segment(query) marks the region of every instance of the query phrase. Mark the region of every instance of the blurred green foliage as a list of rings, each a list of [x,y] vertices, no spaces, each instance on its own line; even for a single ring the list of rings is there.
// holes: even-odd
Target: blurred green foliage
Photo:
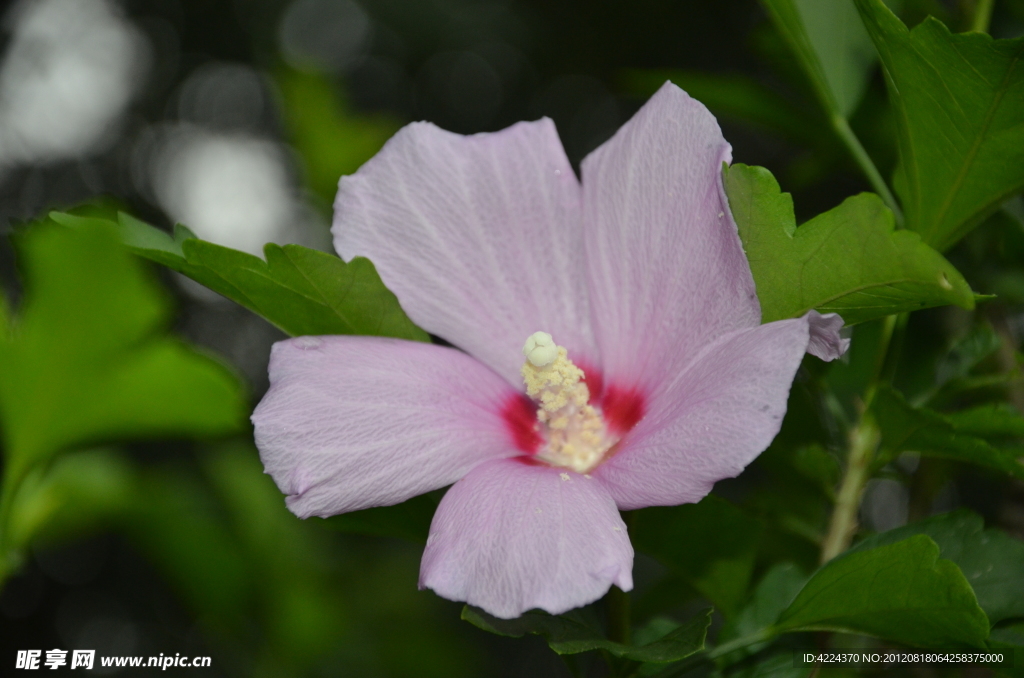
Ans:
[[[17,317],[12,319],[0,349],[0,405],[7,461],[14,476],[71,446],[117,438],[174,434],[207,435],[236,431],[245,414],[245,397],[227,368],[159,332],[169,321],[169,306],[164,294],[120,246],[114,229],[97,225],[79,229],[65,228],[50,221],[28,227],[19,239],[27,292]]]
[[[18,314],[7,319],[0,345],[0,415],[4,447],[3,489],[0,495],[0,582],[20,565],[34,529],[71,497],[61,496],[61,489],[75,489],[90,481],[101,486],[119,473],[105,457],[76,457],[95,461],[69,477],[72,462],[50,463],[56,454],[104,441],[163,436],[206,437],[238,432],[248,408],[243,390],[229,368],[164,333],[169,317],[168,299],[120,244],[115,230],[100,224],[71,229],[46,219],[23,230],[18,238],[26,290]]]
[[[326,77],[313,71],[305,72],[281,66],[276,73],[276,80],[283,98],[286,125],[292,142],[300,154],[305,165],[307,184],[326,204],[332,205],[340,176],[354,173],[363,162],[377,152],[388,138],[400,127],[400,123],[391,116],[380,114],[370,116],[353,114],[336,87]]]

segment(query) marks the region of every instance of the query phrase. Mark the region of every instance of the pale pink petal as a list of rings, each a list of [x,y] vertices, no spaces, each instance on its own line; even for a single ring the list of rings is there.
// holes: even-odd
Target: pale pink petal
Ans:
[[[830,361],[838,358],[844,354],[850,345],[850,339],[842,337],[840,332],[844,324],[843,319],[838,314],[832,313],[824,315],[812,310],[807,314],[810,330],[810,337],[807,352],[825,361]]]
[[[672,505],[700,501],[718,480],[738,475],[751,461],[767,447],[778,432],[785,412],[791,384],[809,343],[809,321],[806,317],[779,321],[726,335],[710,346],[658,393],[651,395],[645,417],[621,440],[620,451],[592,472],[608,488],[620,508],[626,510],[655,505]]]
[[[341,179],[332,230],[337,251],[345,259],[364,255],[374,262],[385,283],[395,294],[416,324],[476,356],[514,384],[520,384],[521,349],[528,336],[537,331],[548,332],[573,355],[596,362],[590,323],[581,228],[580,186],[564,154],[551,120],[517,124],[497,133],[460,136],[426,123],[411,124],[400,131],[353,176]]]
[[[731,160],[731,148],[723,138],[717,122],[704,106],[675,86],[667,83],[607,142],[582,161],[582,175],[586,251],[597,342],[602,358],[606,382],[649,389],[683,366],[712,341],[729,332],[759,325],[760,311],[750,270],[721,186],[722,163]]]
[[[477,606],[499,618],[513,618],[535,607],[556,615],[600,598],[613,583],[623,590],[631,590],[633,550],[615,503],[597,480],[560,469],[527,463],[520,459],[490,461],[479,466],[449,490],[436,511],[421,567],[420,588],[430,588],[443,597]]]
[[[287,498],[288,507],[299,517],[326,516],[374,506],[395,504],[411,497],[453,483],[484,460],[519,454],[502,412],[505,407],[521,398],[502,378],[477,361],[456,350],[428,344],[373,337],[329,336],[296,338],[274,344],[269,370],[271,386],[253,414],[255,438],[264,466]]]

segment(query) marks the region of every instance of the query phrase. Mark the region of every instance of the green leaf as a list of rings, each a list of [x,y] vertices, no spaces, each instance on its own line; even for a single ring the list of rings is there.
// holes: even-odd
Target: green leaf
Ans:
[[[731,620],[722,629],[717,640],[720,644],[743,637],[748,637],[771,629],[780,615],[794,600],[809,579],[797,566],[790,563],[783,563],[775,566],[766,573],[755,589],[751,601]],[[727,658],[733,661],[758,652],[771,643],[770,639],[736,651]]]
[[[851,551],[861,551],[898,542],[918,534],[926,534],[938,544],[941,557],[956,563],[974,590],[979,604],[993,626],[1004,619],[1024,616],[1024,543],[997,529],[984,530],[984,520],[969,510],[959,510],[954,512],[940,515],[869,537],[858,543]]]
[[[698,591],[728,616],[735,612],[745,597],[752,572],[761,524],[727,501],[709,494],[698,503],[671,507],[653,507],[634,512],[630,529],[631,541],[636,549],[651,555],[680,574]]]
[[[1024,417],[1009,403],[999,402],[987,404],[945,415],[945,419],[952,425],[955,430],[959,433],[990,439],[1024,439]]]
[[[983,323],[972,328],[965,336],[958,340],[942,358],[936,368],[936,380],[940,386],[948,381],[965,377],[980,363],[998,349],[1001,341],[998,335],[990,325]]]
[[[665,663],[680,660],[703,649],[706,633],[711,620],[711,609],[706,610],[660,639],[641,646],[631,646],[608,640],[584,620],[583,614],[579,610],[556,616],[538,611],[531,611],[515,619],[507,620],[496,618],[477,608],[468,605],[463,608],[462,618],[483,630],[503,636],[520,637],[529,633],[543,636],[554,651],[559,654],[574,654],[594,650],[605,650],[618,657],[641,662]]]
[[[1024,478],[1024,466],[1018,458],[1021,454],[1020,450],[998,448],[979,438],[959,432],[951,421],[939,413],[923,408],[915,408],[908,404],[900,393],[889,387],[882,386],[878,389],[872,404],[872,410],[882,435],[880,450],[875,463],[880,466],[890,461],[903,451],[917,452],[923,455],[970,463],[1006,473],[1018,478]]]
[[[988,619],[978,604],[973,591],[957,566],[952,561],[939,559],[939,548],[929,536],[918,535],[897,543],[845,554],[826,564],[817,571],[793,602],[781,615],[776,628],[780,631],[823,630],[865,634],[917,647],[983,647],[989,631]]]
[[[121,455],[109,449],[96,449],[62,455],[53,464],[35,469],[25,480],[16,492],[12,507],[7,544],[13,549],[22,549],[35,540],[51,543],[74,537],[78,538],[129,509],[135,497],[137,479],[133,465]]]
[[[266,260],[235,250],[197,239],[186,227],[176,227],[173,237],[126,214],[120,214],[121,236],[133,252],[177,271],[253,311],[292,336],[338,334],[362,334],[428,341],[427,334],[415,326],[402,310],[397,299],[383,284],[372,263],[358,256],[348,263],[333,255],[296,245],[265,245]],[[80,223],[82,218],[55,213],[54,218],[66,223]]]
[[[875,58],[870,39],[857,15],[851,0],[762,0],[775,25],[798,58],[825,109],[846,118],[852,114],[864,93]]]
[[[170,317],[166,297],[117,239],[110,225],[92,223],[72,230],[46,220],[23,231],[17,239],[26,292],[9,336],[0,341],[0,420],[5,448],[15,475],[60,450],[97,441],[163,435],[208,436],[238,431],[249,407],[238,381],[227,368],[162,332]]]
[[[912,232],[895,230],[892,214],[874,194],[857,195],[797,228],[791,195],[782,192],[771,173],[763,168],[735,164],[723,170],[725,190],[752,270],[764,322],[800,316],[812,309],[839,313],[847,324],[854,324],[891,314],[952,303],[971,310],[975,299],[966,281],[950,263]]]
[[[993,385],[990,375],[972,374],[977,367],[983,363],[999,348],[1001,341],[998,335],[987,322],[980,322],[971,327],[967,334],[959,338],[932,364],[927,361],[921,363],[922,373],[933,374],[933,383],[914,397],[911,401],[914,405],[924,405],[929,403],[946,402],[957,393],[974,388]]]
[[[890,100],[896,113],[901,164],[896,188],[902,199],[908,227],[920,233],[924,241],[941,251],[951,246],[1024,185],[1024,78],[1024,38],[998,41],[983,33],[952,34],[945,25],[930,16],[911,31],[879,0],[855,0],[887,74]]]

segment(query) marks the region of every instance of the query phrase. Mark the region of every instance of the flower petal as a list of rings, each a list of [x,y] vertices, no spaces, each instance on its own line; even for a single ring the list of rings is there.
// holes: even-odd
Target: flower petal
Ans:
[[[586,252],[597,343],[602,356],[605,381],[649,388],[691,361],[703,348],[725,333],[760,324],[760,312],[752,276],[721,186],[722,163],[731,160],[731,149],[707,108],[668,82],[607,142],[582,161]]]
[[[735,476],[771,443],[780,428],[793,378],[810,341],[809,318],[779,321],[736,332],[719,339],[659,393],[651,397],[648,413],[620,443],[621,450],[591,473],[606,486],[622,510],[658,505],[672,505],[700,501],[718,480]]]
[[[548,332],[573,355],[594,360],[583,256],[579,183],[562,149],[552,121],[547,119],[519,124],[496,133],[460,136],[426,123],[416,123],[403,128],[353,176],[341,178],[332,230],[336,249],[344,259],[364,255],[374,262],[385,284],[396,293],[404,309],[419,326],[467,351],[516,385],[521,384],[522,345],[536,331]]]
[[[850,339],[841,337],[840,332],[844,324],[843,319],[836,313],[821,314],[813,310],[807,313],[810,330],[810,337],[807,352],[825,361],[835,360],[844,354],[850,345]]]
[[[469,602],[500,618],[512,618],[537,607],[555,615],[589,603],[602,596],[612,583],[627,591],[631,589],[633,550],[614,501],[595,479],[551,467],[527,463],[520,459],[490,461],[477,467],[448,491],[435,513],[421,567],[420,588],[430,588],[447,599]]]
[[[271,387],[254,412],[255,439],[266,469],[286,496],[289,508],[300,517],[327,516],[374,506],[395,504],[411,497],[453,483],[478,464],[488,459],[519,454],[501,414],[503,404],[520,397],[502,378],[464,353],[440,346],[373,337],[327,336],[297,338],[274,344],[269,365]]]

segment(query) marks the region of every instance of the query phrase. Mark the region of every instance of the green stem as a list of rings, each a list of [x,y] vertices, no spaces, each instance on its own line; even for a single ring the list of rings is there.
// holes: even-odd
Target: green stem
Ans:
[[[893,369],[889,356],[889,351],[894,331],[899,326],[904,327],[906,320],[890,314],[883,322],[876,359],[872,375],[865,390],[859,422],[849,433],[849,453],[845,470],[836,499],[828,530],[822,545],[821,562],[825,563],[842,553],[849,547],[857,527],[857,515],[864,488],[870,476],[871,465],[880,440],[880,432],[870,412],[871,404],[881,382]]]
[[[975,7],[970,30],[976,32],[987,32],[989,27],[994,4],[994,0],[977,0]]]
[[[828,531],[822,545],[821,561],[822,565],[844,552],[848,548],[857,529],[857,515],[864,488],[870,476],[870,469],[880,438],[878,429],[869,413],[864,413],[860,422],[850,435],[851,440],[850,449],[844,476],[837,495]]]
[[[875,191],[879,195],[894,214],[897,226],[902,226],[904,222],[903,214],[897,201],[872,160],[850,127],[846,118],[838,114],[832,114],[830,117],[832,126],[865,175]]]

